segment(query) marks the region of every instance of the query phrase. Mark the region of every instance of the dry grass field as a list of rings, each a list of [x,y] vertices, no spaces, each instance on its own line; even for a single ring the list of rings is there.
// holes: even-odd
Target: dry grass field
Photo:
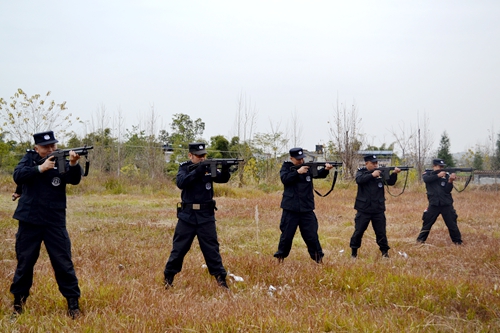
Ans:
[[[164,266],[171,249],[172,237],[176,222],[175,207],[180,191],[172,187],[157,191],[132,191],[128,194],[110,194],[81,183],[80,189],[70,190],[68,206],[68,228],[72,242],[73,257],[82,292],[81,305],[84,315],[75,321],[66,316],[66,301],[58,291],[51,266],[44,248],[36,266],[34,284],[24,313],[15,320],[10,319],[12,298],[9,289],[16,263],[14,247],[17,224],[11,217],[17,203],[11,202],[9,188],[3,189],[0,196],[0,332],[500,332],[500,207],[499,192],[470,187],[462,193],[453,192],[464,242],[462,246],[453,246],[440,216],[424,246],[414,243],[421,226],[421,217],[427,203],[423,185],[413,185],[398,197],[387,196],[388,239],[391,247],[389,260],[380,256],[371,227],[367,230],[357,259],[350,259],[349,239],[353,231],[355,184],[340,184],[327,198],[316,197],[316,212],[320,224],[319,235],[325,254],[324,263],[318,265],[308,257],[305,245],[297,231],[290,256],[281,265],[272,257],[278,245],[281,190],[269,193],[215,184],[217,191],[226,195],[216,197],[219,209],[216,214],[223,262],[228,272],[244,279],[239,281],[229,278],[230,292],[218,287],[204,266],[204,260],[196,240],[186,258],[183,271],[177,275],[172,289],[165,290],[162,284]],[[328,185],[319,183],[325,193]]]

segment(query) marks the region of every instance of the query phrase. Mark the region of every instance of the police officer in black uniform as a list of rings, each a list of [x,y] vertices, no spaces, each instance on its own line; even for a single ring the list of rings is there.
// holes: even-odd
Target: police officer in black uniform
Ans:
[[[417,243],[425,243],[430,231],[438,216],[441,214],[448,229],[450,237],[454,244],[461,245],[462,241],[461,234],[457,222],[457,214],[453,206],[453,199],[451,193],[453,189],[453,183],[456,178],[456,173],[449,174],[442,170],[446,165],[442,159],[433,159],[433,170],[427,170],[423,175],[423,180],[426,186],[427,194],[429,205],[423,215],[423,226],[417,238]]]
[[[355,230],[350,240],[351,254],[353,258],[357,258],[358,250],[361,246],[363,235],[371,221],[376,236],[376,240],[383,257],[389,257],[388,253],[389,247],[386,235],[385,198],[384,184],[391,186],[397,182],[397,175],[401,170],[396,167],[391,174],[389,179],[385,182],[381,176],[381,171],[377,170],[378,166],[378,158],[374,155],[364,155],[365,167],[359,168],[355,177],[358,188],[354,209],[358,210],[355,216]]]
[[[71,256],[71,243],[66,227],[66,184],[79,185],[82,174],[82,169],[78,162],[80,156],[71,150],[66,168],[62,173],[55,166],[54,157],[50,157],[40,164],[40,160],[46,157],[57,149],[56,140],[52,131],[34,134],[35,147],[33,151],[28,151],[15,168],[13,176],[15,183],[22,186],[22,193],[13,217],[19,221],[19,227],[16,236],[16,255],[18,263],[10,290],[14,297],[14,314],[22,313],[24,304],[29,295],[33,280],[33,269],[38,258],[42,241],[44,243],[52,265],[60,292],[67,299],[69,315],[74,319],[80,315],[78,300],[80,296],[80,291]]]
[[[304,163],[304,153],[301,147],[290,149],[290,161],[285,161],[282,165],[280,172],[280,176],[281,180],[284,185],[284,190],[281,205],[283,210],[280,225],[281,234],[277,251],[274,255],[281,263],[289,254],[291,249],[294,236],[298,226],[302,237],[307,246],[310,257],[318,263],[321,263],[324,255],[319,241],[318,232],[318,222],[314,212],[315,206],[313,188],[313,177],[308,165],[296,168]],[[326,178],[333,166],[327,163],[324,168],[318,170],[318,174],[315,178]]]
[[[194,167],[198,163],[205,161],[207,152],[204,143],[189,143],[189,151],[188,156],[190,160],[180,164],[176,180],[177,187],[182,190],[181,195],[182,202],[178,205],[178,219],[173,238],[173,247],[164,270],[164,282],[167,289],[172,287],[175,274],[181,271],[184,258],[191,246],[196,235],[210,274],[215,277],[219,287],[228,288],[226,277],[227,273],[223,266],[217,237],[215,213],[216,208],[214,199],[213,183],[227,183],[230,178],[229,166],[223,166],[221,170],[217,170],[217,177],[212,177],[210,168],[206,165]]]

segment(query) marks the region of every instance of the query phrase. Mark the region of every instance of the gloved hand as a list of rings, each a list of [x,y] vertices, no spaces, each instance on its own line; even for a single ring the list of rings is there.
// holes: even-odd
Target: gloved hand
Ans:
[[[221,167],[221,172],[229,172],[229,170],[231,166],[232,165],[229,165],[225,163],[223,163]]]
[[[194,171],[197,176],[201,176],[205,175],[206,171],[206,165],[202,165],[198,166],[195,170],[196,171]]]

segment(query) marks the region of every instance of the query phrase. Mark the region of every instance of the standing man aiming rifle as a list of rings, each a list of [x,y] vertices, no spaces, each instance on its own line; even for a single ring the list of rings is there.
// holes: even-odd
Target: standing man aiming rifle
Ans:
[[[313,188],[313,178],[326,178],[333,166],[327,162],[324,168],[315,171],[315,177],[309,166],[304,165],[304,154],[302,148],[297,148],[290,149],[290,161],[284,161],[280,173],[280,177],[284,187],[283,197],[281,203],[281,207],[283,210],[280,225],[281,234],[277,251],[274,255],[280,263],[289,255],[296,230],[299,227],[302,237],[307,246],[310,258],[320,264],[324,255],[319,241],[318,232],[318,222],[314,212],[315,206]]]
[[[10,290],[14,297],[14,315],[21,314],[33,282],[33,269],[38,258],[42,241],[44,243],[52,265],[60,292],[67,299],[68,307],[68,314],[74,319],[80,315],[79,303],[80,291],[71,256],[71,243],[66,227],[66,184],[78,185],[82,176],[82,169],[79,163],[80,156],[73,151],[69,151],[69,161],[65,161],[63,170],[55,168],[54,157],[46,157],[57,150],[57,142],[52,131],[33,134],[35,144],[34,151],[28,151],[15,168],[13,177],[16,184],[22,186],[22,192],[13,218],[19,220],[19,227],[16,236],[16,248],[17,265]],[[42,165],[38,162],[46,158]]]
[[[182,202],[178,204],[177,209],[178,222],[174,232],[172,249],[164,270],[164,281],[166,289],[173,287],[174,276],[181,271],[184,258],[190,248],[195,237],[197,237],[210,274],[215,277],[218,285],[229,290],[226,280],[227,273],[223,266],[217,237],[215,213],[216,207],[214,197],[213,183],[227,183],[230,178],[229,168],[232,164],[221,163],[221,170],[213,170],[209,164],[203,163],[206,159],[207,152],[205,148],[205,143],[189,143],[189,160],[180,164],[176,179],[177,187],[182,190],[181,195]],[[215,171],[215,176],[211,171]]]
[[[428,200],[429,202],[428,208],[424,212],[422,217],[423,223],[422,228],[417,238],[417,243],[425,243],[430,231],[438,216],[441,214],[448,229],[450,237],[453,243],[460,246],[462,242],[461,234],[457,222],[457,214],[453,206],[453,199],[451,193],[453,189],[453,183],[456,178],[456,173],[449,174],[443,170],[446,165],[442,159],[433,159],[433,170],[427,170],[423,175],[423,180],[426,186]]]
[[[376,240],[383,257],[389,257],[388,251],[390,248],[388,244],[386,233],[386,227],[384,183],[390,186],[394,185],[397,180],[397,174],[402,170],[396,166],[388,179],[383,179],[383,171],[378,169],[378,158],[374,155],[364,155],[365,167],[358,169],[355,179],[358,185],[358,189],[354,208],[358,211],[355,216],[355,230],[350,240],[351,254],[353,258],[357,258],[358,250],[361,246],[363,235],[371,221],[376,236]]]

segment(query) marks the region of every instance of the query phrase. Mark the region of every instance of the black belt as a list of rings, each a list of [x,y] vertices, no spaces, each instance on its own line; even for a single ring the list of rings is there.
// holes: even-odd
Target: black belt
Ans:
[[[215,202],[210,202],[212,203],[180,203],[182,209],[185,210],[205,210],[214,209],[216,210]]]

